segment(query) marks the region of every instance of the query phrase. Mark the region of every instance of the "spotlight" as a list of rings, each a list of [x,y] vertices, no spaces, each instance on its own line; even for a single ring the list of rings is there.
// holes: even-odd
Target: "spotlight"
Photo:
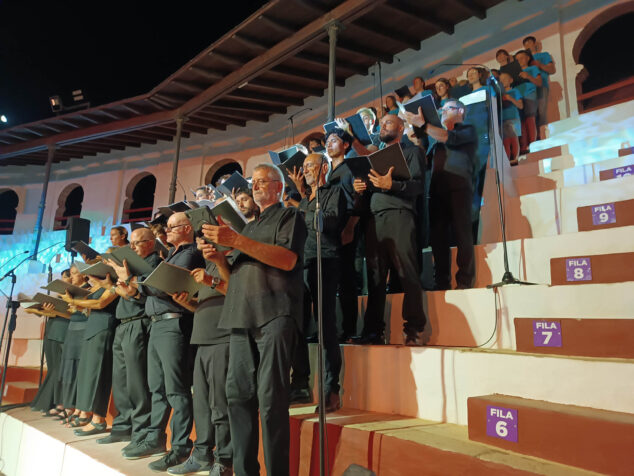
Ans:
[[[8,117],[7,119],[6,115],[0,115],[0,122],[5,123],[9,122],[8,121]]]
[[[73,90],[72,93],[73,99],[75,103],[78,103],[85,100],[83,93],[81,89],[76,89],[78,90]]]
[[[56,95],[54,96],[49,97],[49,101],[52,111],[52,112],[57,113],[62,111],[63,109],[63,104],[61,99],[60,96]]]

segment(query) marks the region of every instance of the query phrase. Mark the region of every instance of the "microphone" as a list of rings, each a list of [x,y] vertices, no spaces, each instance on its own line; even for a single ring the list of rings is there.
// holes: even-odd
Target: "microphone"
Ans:
[[[9,260],[0,267],[0,269],[8,264],[13,260],[19,256],[25,254],[29,253],[29,250],[26,250],[21,253],[19,253],[10,258]]]
[[[292,119],[299,114],[303,112],[308,110],[312,111],[313,109],[310,107],[306,107],[294,113],[289,116],[288,116],[287,120],[291,120]]]

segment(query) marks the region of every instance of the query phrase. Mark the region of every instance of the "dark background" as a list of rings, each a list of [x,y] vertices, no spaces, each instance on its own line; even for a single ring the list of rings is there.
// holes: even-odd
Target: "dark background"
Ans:
[[[48,101],[49,96],[60,95],[66,104],[71,104],[71,91],[81,88],[93,107],[148,92],[232,28],[242,22],[266,2],[253,0],[160,2],[154,1],[115,0],[106,2],[67,0],[0,0],[0,114],[6,115],[10,121],[5,128],[53,116]]]

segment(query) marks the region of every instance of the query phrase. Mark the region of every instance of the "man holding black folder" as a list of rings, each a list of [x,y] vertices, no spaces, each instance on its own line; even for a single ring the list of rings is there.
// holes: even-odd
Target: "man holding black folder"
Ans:
[[[165,453],[166,435],[165,430],[171,407],[173,411],[170,424],[171,432],[171,451],[159,460],[150,463],[149,468],[156,471],[166,471],[169,467],[179,465],[188,459],[193,444],[189,438],[192,428],[192,416],[191,375],[189,361],[189,344],[192,327],[192,313],[175,302],[171,296],[156,289],[138,284],[141,279],[131,276],[125,268],[122,274],[120,268],[116,268],[120,279],[146,297],[145,311],[152,321],[148,346],[148,384],[152,399],[151,421],[144,442],[122,453],[126,459],[133,459]],[[167,223],[167,239],[174,247],[170,249],[166,262],[190,270],[205,267],[205,262],[194,241],[194,233],[190,222],[184,212],[177,212],[170,216]]]
[[[451,259],[449,237],[450,225],[457,244],[457,261],[458,269],[456,275],[457,289],[463,289],[472,287],[475,274],[474,250],[471,223],[472,179],[476,164],[477,135],[473,126],[464,123],[465,107],[460,101],[450,100],[441,108],[443,129],[428,123],[420,110],[418,115],[407,113],[407,120],[416,127],[417,133],[424,133],[435,139],[434,145],[430,148],[429,155],[433,156],[433,167],[430,191],[430,220],[432,253],[434,258],[436,289],[442,290],[451,289]]]
[[[203,225],[204,236],[216,244],[233,248],[234,260],[230,266],[225,265],[224,273],[230,272],[230,279],[219,327],[231,329],[229,365],[226,388],[234,452],[233,461],[235,474],[239,476],[259,474],[258,451],[258,409],[261,422],[266,469],[268,475],[288,475],[290,435],[288,406],[289,402],[290,368],[298,333],[299,320],[302,316],[303,284],[302,274],[304,245],[307,231],[301,214],[296,208],[285,208],[281,202],[284,188],[284,177],[277,167],[266,163],[256,166],[252,177],[253,197],[260,209],[258,219],[249,222],[239,234],[222,223],[218,226]]]
[[[116,329],[113,344],[113,362],[112,393],[115,406],[119,414],[114,418],[110,435],[97,440],[100,445],[122,441],[132,441],[127,450],[137,445],[144,439],[150,420],[151,402],[147,382],[147,349],[150,321],[145,312],[145,296],[135,291],[135,296],[129,296],[122,287],[118,286],[114,289],[121,298],[117,305],[115,316],[120,322]],[[155,251],[155,237],[149,228],[138,228],[132,232],[130,247],[154,269],[162,261]],[[108,274],[102,282],[105,287],[113,287]]]
[[[366,229],[366,260],[368,271],[368,299],[362,335],[354,342],[379,344],[384,342],[384,331],[385,323],[383,319],[386,296],[386,285],[388,270],[392,270],[398,274],[404,293],[403,309],[404,329],[404,340],[406,345],[422,345],[422,333],[426,320],[423,308],[422,295],[422,287],[420,281],[420,251],[417,226],[417,202],[420,195],[424,193],[424,176],[425,160],[420,148],[416,146],[409,146],[402,149],[411,176],[410,180],[398,180],[392,177],[394,166],[384,176],[372,169],[367,177],[374,189],[370,198],[370,210],[372,214]],[[405,127],[403,121],[398,116],[390,114],[382,117],[380,136],[383,145],[388,146],[400,143]],[[367,181],[357,178],[354,182],[354,190],[361,195],[369,193]]]

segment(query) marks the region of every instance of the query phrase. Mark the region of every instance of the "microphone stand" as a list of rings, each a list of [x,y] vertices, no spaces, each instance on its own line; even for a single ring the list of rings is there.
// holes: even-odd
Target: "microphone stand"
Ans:
[[[13,293],[17,279],[15,270],[28,260],[36,256],[34,253],[25,258],[3,276],[0,280],[1,281],[8,277],[11,277],[11,287],[7,302],[7,305],[2,332],[0,339],[0,344],[4,339],[5,333],[8,327],[9,332],[4,357],[1,382],[0,383],[0,408],[1,408],[5,387],[12,337],[16,327],[17,319],[17,315],[16,311],[19,306],[19,302],[13,300]],[[40,251],[45,251],[55,246],[62,244],[64,242],[59,242]]]
[[[312,111],[312,108],[308,107],[301,109],[301,110],[294,113],[289,116],[288,119],[290,123],[291,135],[291,144],[295,144],[294,137],[294,117],[305,111],[310,110]]]
[[[322,174],[323,163],[323,154],[319,169],[315,193],[315,201],[316,205],[313,223],[316,235],[317,275],[317,315],[318,337],[318,392],[319,424],[319,446],[320,468],[320,476],[324,476],[325,470],[325,405],[326,401],[324,379],[324,344],[323,321],[323,299],[321,243],[321,236],[323,229],[323,217],[319,199],[319,191]]]

